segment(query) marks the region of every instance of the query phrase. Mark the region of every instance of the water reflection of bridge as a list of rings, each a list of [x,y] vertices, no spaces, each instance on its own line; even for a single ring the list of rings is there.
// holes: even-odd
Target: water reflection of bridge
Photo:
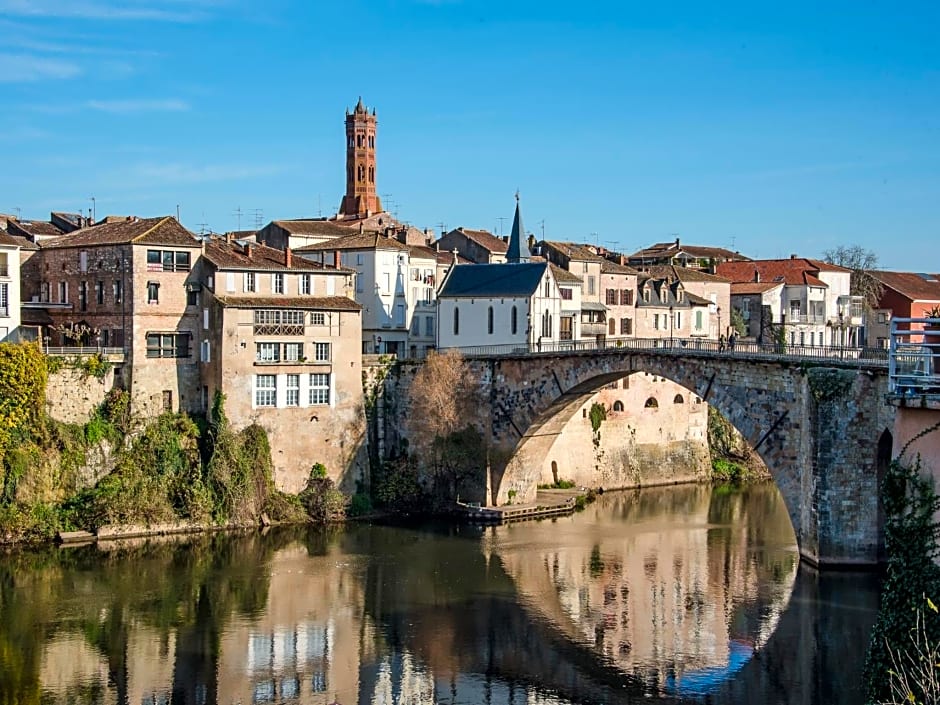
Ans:
[[[285,703],[403,705],[407,703],[645,703],[647,693],[668,700],[704,681],[713,687],[712,702],[743,702],[769,692],[766,702],[833,703],[854,701],[866,628],[831,606],[821,615],[813,602],[846,588],[844,576],[818,577],[803,568],[789,597],[797,564],[791,528],[775,491],[744,501],[701,486],[612,495],[576,518],[482,530],[457,527],[437,530],[359,526],[328,534],[279,532],[266,539],[214,539],[203,554],[179,548],[163,553],[130,555],[90,572],[102,560],[89,549],[43,575],[43,591],[9,592],[0,612],[15,608],[21,624],[44,625],[54,610],[60,622],[53,634],[10,631],[25,653],[41,653],[34,682],[48,683],[46,702]],[[52,683],[52,677],[81,654],[84,666],[72,685]],[[859,590],[859,578],[852,576],[848,592],[874,602],[876,592]],[[822,683],[817,674],[820,663],[839,662]],[[744,665],[741,644],[757,650]],[[740,667],[734,679],[721,686],[721,677]],[[80,585],[81,599],[63,599]],[[5,701],[27,700],[20,691]]]

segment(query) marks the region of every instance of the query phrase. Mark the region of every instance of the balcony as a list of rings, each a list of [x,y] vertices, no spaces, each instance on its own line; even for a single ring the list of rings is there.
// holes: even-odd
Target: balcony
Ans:
[[[791,313],[787,317],[786,321],[790,324],[823,325],[827,324],[827,318],[823,315]]]
[[[940,324],[940,318],[924,318],[920,319],[896,318],[891,321],[889,357],[889,400],[904,406],[917,406],[928,408],[940,409]]]
[[[607,322],[598,322],[590,323],[582,322],[580,325],[580,331],[582,335],[590,336],[603,335],[607,334],[608,330]]]

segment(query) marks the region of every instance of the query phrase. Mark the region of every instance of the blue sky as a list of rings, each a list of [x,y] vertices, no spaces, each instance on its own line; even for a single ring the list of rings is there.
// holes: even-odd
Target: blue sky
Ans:
[[[527,228],[550,239],[594,242],[627,252],[677,236],[689,243],[732,247],[753,257],[818,256],[829,246],[859,244],[878,253],[884,267],[940,271],[940,2],[616,2],[570,3],[463,0],[0,0],[0,144],[5,166],[0,182],[0,211],[47,219],[50,210],[88,209],[94,195],[97,213],[156,215],[180,211],[185,226],[223,231],[253,223],[256,208],[265,220],[335,213],[344,190],[344,112],[360,96],[379,113],[377,186],[398,216],[420,227],[463,226],[508,231],[518,187]]]

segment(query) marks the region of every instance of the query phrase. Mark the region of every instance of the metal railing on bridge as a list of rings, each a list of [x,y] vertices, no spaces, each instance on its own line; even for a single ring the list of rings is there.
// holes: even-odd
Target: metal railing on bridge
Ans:
[[[889,367],[889,390],[891,394],[906,397],[927,395],[940,398],[940,325],[940,318],[894,318],[891,323]]]
[[[544,343],[460,347],[454,348],[467,357],[501,357],[550,355],[580,353],[614,353],[624,351],[656,352],[660,354],[680,356],[716,356],[752,359],[813,361],[870,367],[888,367],[888,350],[884,348],[837,346],[814,346],[738,341],[732,344],[711,339],[683,338],[632,338],[630,339],[566,341]]]
[[[100,354],[103,356],[123,356],[124,352],[123,348],[100,347],[90,346],[80,347],[45,346],[44,350],[47,355],[54,356],[88,356]]]

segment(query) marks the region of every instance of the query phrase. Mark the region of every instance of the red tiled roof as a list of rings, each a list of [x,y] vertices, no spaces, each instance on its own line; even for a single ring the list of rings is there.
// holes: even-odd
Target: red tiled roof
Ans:
[[[495,254],[506,254],[508,250],[508,243],[504,241],[500,238],[485,230],[472,230],[461,227],[456,230],[488,251]]]
[[[134,244],[148,244],[190,247],[200,247],[200,242],[171,216],[153,218],[132,218],[90,226],[43,243],[43,249],[51,249],[69,247],[91,247],[101,245]]]
[[[409,247],[395,239],[386,237],[380,233],[370,232],[352,234],[319,243],[297,248],[294,252],[309,252],[343,250],[360,250],[387,249],[402,251],[408,251]]]
[[[819,287],[829,286],[817,277],[822,271],[851,273],[850,269],[808,258],[789,258],[774,260],[758,260],[742,262],[725,262],[718,265],[717,270],[718,274],[735,282],[769,282],[784,283],[788,285],[810,285]]]
[[[750,260],[747,257],[724,248],[692,245],[687,245],[674,241],[657,243],[647,248],[642,249],[630,255],[630,259],[645,259],[649,260],[678,257],[682,254],[686,254],[692,257],[706,259],[739,260]]]
[[[249,243],[247,247],[250,252],[250,257],[241,245],[217,239],[206,241],[205,254],[206,258],[219,269],[258,270],[267,270],[308,272],[313,271],[331,273],[348,273],[353,270],[339,269],[298,256],[292,257],[290,268],[286,264],[286,252],[258,243]]]
[[[549,264],[550,268],[557,282],[562,283],[569,283],[583,285],[581,278],[567,270],[554,264]]]
[[[768,291],[783,285],[783,282],[735,282],[731,284],[731,295],[751,295],[762,294]]]
[[[695,269],[672,265],[658,265],[649,268],[649,274],[658,278],[670,280],[678,280],[684,282],[692,282],[729,283],[728,279],[720,275],[714,275]]]
[[[59,237],[65,232],[50,222],[40,221],[30,221],[12,220],[7,222],[8,231],[13,231],[12,234],[18,234],[28,238],[37,236],[42,237]]]
[[[924,274],[908,272],[874,271],[870,273],[887,288],[892,289],[911,301],[940,301],[940,274]]]
[[[18,247],[22,247],[21,241],[26,239],[15,237],[0,229],[0,245]],[[32,246],[35,250],[35,245]]]
[[[346,226],[334,222],[316,219],[298,219],[294,220],[276,220],[271,222],[290,234],[331,237],[335,238],[349,235],[352,224]]]
[[[640,275],[639,271],[629,266],[620,264],[606,259],[602,262],[601,271],[605,274],[617,274]]]
[[[334,296],[321,297],[313,296],[272,297],[230,296],[216,295],[215,297],[222,305],[237,308],[293,308],[309,310],[331,310],[362,311],[362,306],[348,297]]]
[[[586,246],[568,242],[552,241],[542,241],[540,245],[547,247],[556,251],[568,258],[580,261],[600,261],[602,258]]]

